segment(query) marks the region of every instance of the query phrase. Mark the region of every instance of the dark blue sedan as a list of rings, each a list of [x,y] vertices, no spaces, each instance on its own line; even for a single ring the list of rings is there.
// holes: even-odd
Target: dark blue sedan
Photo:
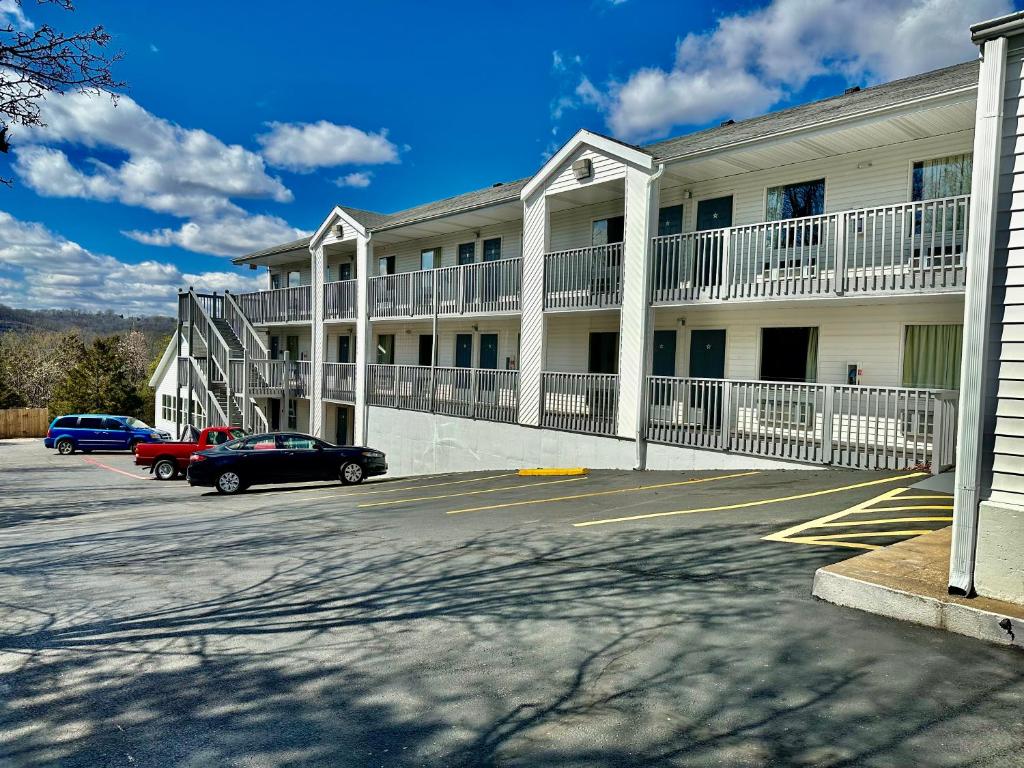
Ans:
[[[266,433],[240,439],[192,454],[187,475],[190,485],[215,487],[220,493],[235,494],[254,484],[270,484],[320,480],[337,480],[346,485],[360,484],[365,478],[383,474],[388,470],[384,453],[366,447],[338,446],[327,443],[309,435],[293,433]]]

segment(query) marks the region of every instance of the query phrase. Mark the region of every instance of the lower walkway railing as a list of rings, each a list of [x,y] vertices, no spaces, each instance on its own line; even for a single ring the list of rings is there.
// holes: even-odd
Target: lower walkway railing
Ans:
[[[323,364],[323,398],[354,403],[356,387],[356,367],[354,363],[327,362]]]
[[[470,368],[446,368],[423,366],[372,364],[367,366],[367,401],[370,405],[439,413],[455,416],[514,424],[518,417],[518,371]]]
[[[949,390],[688,378],[648,377],[647,439],[654,442],[719,450],[783,459],[866,469],[905,469],[927,466],[936,474],[954,464],[958,392]]]
[[[613,374],[542,372],[542,393],[541,426],[553,429],[602,435],[615,435],[617,430],[618,376]]]

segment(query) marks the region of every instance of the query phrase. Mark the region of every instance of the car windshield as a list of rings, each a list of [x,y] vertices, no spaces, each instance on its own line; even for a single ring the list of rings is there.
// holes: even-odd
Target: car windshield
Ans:
[[[126,425],[135,429],[147,429],[151,427],[140,420],[133,417],[128,417],[123,420]]]

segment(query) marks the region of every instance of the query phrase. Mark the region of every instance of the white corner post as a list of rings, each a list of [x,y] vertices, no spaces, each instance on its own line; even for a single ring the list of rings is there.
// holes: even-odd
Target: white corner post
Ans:
[[[987,370],[999,181],[999,163],[1002,145],[1004,89],[1007,42],[1004,36],[984,42],[977,102],[969,225],[970,236],[967,253],[965,308],[954,500],[954,516],[950,557],[949,588],[952,593],[969,594],[973,591],[979,507],[983,472],[982,464],[986,422]]]
[[[312,261],[311,354],[311,369],[310,373],[311,385],[309,415],[311,434],[322,439],[325,435],[325,420],[323,394],[323,363],[325,359],[326,339],[324,320],[324,288],[326,268],[324,251],[322,244],[312,250]]]
[[[651,312],[649,298],[649,264],[650,242],[656,227],[658,204],[660,197],[660,174],[626,164],[624,199],[625,220],[622,265],[622,303],[620,313],[617,435],[622,438],[642,440],[644,396],[651,336]],[[638,451],[638,466],[643,460],[642,451]]]
[[[355,348],[355,399],[353,433],[353,444],[358,445],[365,445],[368,441],[367,371],[372,345],[372,327],[369,321],[369,307],[368,296],[370,273],[370,266],[373,260],[373,246],[368,237],[359,235],[356,241],[356,319]]]
[[[540,426],[541,420],[542,378],[545,350],[544,286],[544,254],[548,251],[549,221],[547,201],[542,187],[524,201],[521,301],[520,360],[519,385],[519,423],[531,426]]]

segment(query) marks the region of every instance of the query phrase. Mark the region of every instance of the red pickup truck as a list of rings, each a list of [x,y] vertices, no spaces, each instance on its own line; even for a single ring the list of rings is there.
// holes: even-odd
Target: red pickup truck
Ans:
[[[138,444],[135,456],[135,465],[148,466],[158,480],[170,480],[187,471],[192,453],[245,436],[244,430],[236,427],[208,427],[200,431],[190,426],[192,440],[188,441],[145,443]]]

